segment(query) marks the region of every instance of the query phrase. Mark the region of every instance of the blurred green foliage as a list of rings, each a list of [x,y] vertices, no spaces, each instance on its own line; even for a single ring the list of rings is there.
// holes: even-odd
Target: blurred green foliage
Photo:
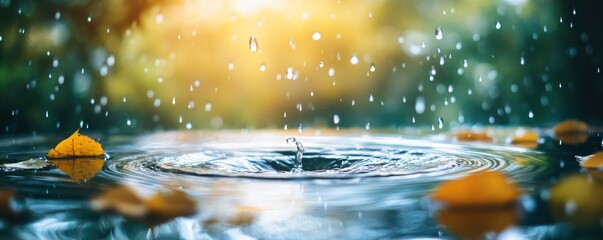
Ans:
[[[0,125],[3,133],[69,131],[79,127],[101,130],[141,130],[201,128],[296,128],[300,124],[306,127],[355,127],[388,128],[437,125],[441,117],[444,121],[443,129],[461,124],[547,126],[566,118],[580,118],[592,124],[602,124],[603,114],[597,104],[603,93],[603,81],[600,73],[601,37],[601,4],[596,1],[569,3],[562,1],[483,1],[479,0],[350,2],[332,5],[318,1],[299,6],[292,3],[268,2],[257,16],[248,17],[231,9],[250,8],[235,1],[220,2],[226,16],[218,16],[230,25],[217,26],[222,32],[235,31],[236,19],[256,19],[251,25],[267,25],[262,29],[270,29],[271,24],[292,15],[302,17],[305,9],[328,13],[314,22],[295,20],[315,27],[304,31],[322,31],[324,45],[316,47],[294,37],[299,49],[291,55],[270,55],[267,37],[258,39],[264,55],[248,56],[251,60],[276,62],[267,69],[277,64],[295,65],[301,77],[297,81],[273,82],[275,77],[244,72],[245,62],[237,62],[233,70],[214,73],[218,69],[227,69],[227,62],[217,61],[221,52],[237,61],[246,57],[230,46],[234,43],[246,43],[248,37],[237,35],[240,40],[228,42],[215,41],[206,49],[196,50],[199,56],[214,54],[211,61],[189,56],[183,60],[199,68],[173,60],[173,55],[183,56],[194,49],[194,41],[176,45],[172,30],[188,34],[198,31],[207,39],[220,39],[216,29],[202,30],[202,18],[193,30],[183,26],[189,19],[170,20],[167,9],[172,9],[176,16],[191,6],[191,1],[74,1],[22,1],[0,0]],[[337,57],[329,55],[336,74],[330,79],[325,73],[305,66],[332,51]],[[374,63],[377,71],[358,70],[349,64],[349,56],[357,53],[362,66]],[[332,23],[326,20],[360,9],[370,9],[345,21]],[[300,12],[285,14],[269,8],[274,5],[289,4]],[[346,32],[341,41],[328,42],[330,31]],[[166,18],[164,27],[151,25],[163,10]],[[158,78],[179,79],[178,83],[157,85]],[[197,86],[192,76],[200,75],[202,92],[192,92]],[[438,26],[444,34],[440,41],[434,37]],[[286,75],[284,67],[279,67],[282,78]],[[344,89],[330,91],[337,84]],[[206,8],[202,3],[193,7]]]

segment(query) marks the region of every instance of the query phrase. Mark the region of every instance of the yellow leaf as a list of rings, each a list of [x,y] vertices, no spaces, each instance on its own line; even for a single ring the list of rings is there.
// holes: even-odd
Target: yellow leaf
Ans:
[[[549,205],[551,214],[555,219],[563,221],[568,221],[573,223],[575,227],[582,228],[588,228],[599,229],[601,219],[603,219],[603,193],[603,184],[591,180],[588,176],[582,175],[572,175],[564,178],[550,189],[550,196]]]
[[[99,143],[87,136],[80,134],[78,129],[68,138],[62,141],[54,148],[49,151],[46,158],[53,159],[59,158],[80,157],[89,157],[102,156],[104,155],[104,151]]]
[[[451,207],[478,207],[499,206],[508,205],[514,202],[520,194],[520,190],[501,173],[496,171],[482,172],[474,173],[464,177],[446,182],[439,186],[432,194],[433,200],[442,202]]]
[[[105,162],[104,158],[76,158],[72,159],[49,159],[49,161],[56,165],[58,169],[62,172],[66,174],[72,179],[76,181],[88,180],[93,178],[102,168]]]

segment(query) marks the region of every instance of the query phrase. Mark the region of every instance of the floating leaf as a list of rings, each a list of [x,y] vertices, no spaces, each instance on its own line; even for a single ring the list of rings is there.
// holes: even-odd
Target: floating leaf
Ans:
[[[196,202],[189,198],[187,194],[179,190],[173,189],[158,192],[149,198],[145,199],[137,195],[131,188],[123,186],[119,186],[108,190],[96,197],[91,202],[91,206],[94,210],[115,212],[129,219],[140,221],[151,227],[164,223],[177,217],[188,216],[192,215],[196,213]]]
[[[514,137],[511,141],[512,144],[528,148],[536,148],[538,144],[538,140],[539,136],[537,133],[531,132],[529,132],[517,137]]]
[[[57,144],[57,146],[49,151],[46,158],[53,159],[59,158],[80,157],[95,157],[104,156],[104,152],[100,144],[91,138],[87,136],[80,134],[78,128],[71,136]]]
[[[571,119],[569,120],[565,120],[554,126],[553,130],[554,132],[554,138],[563,142],[567,144],[574,145],[582,143],[586,141],[588,137],[588,128],[587,124],[583,122],[578,120]]]
[[[455,139],[459,141],[478,141],[489,142],[493,139],[485,132],[476,132],[466,131],[462,131],[455,134]]]
[[[89,180],[96,176],[97,173],[100,172],[105,162],[104,158],[75,158],[73,159],[49,159],[49,161],[55,165],[60,171],[68,175],[72,179],[76,181],[84,181]]]
[[[488,172],[477,172],[464,177],[446,182],[439,186],[432,194],[432,199],[444,203],[448,206],[454,207],[491,206],[501,206],[510,204],[514,202],[520,194],[520,190],[501,173],[496,171]]]
[[[603,184],[591,180],[585,175],[572,175],[563,179],[550,189],[550,210],[554,219],[573,222],[576,227],[583,228],[597,228],[601,227],[601,219],[603,219],[603,190]]]
[[[452,208],[440,209],[436,214],[436,218],[439,222],[447,227],[449,231],[464,239],[486,239],[485,235],[489,233],[499,233],[511,226],[515,225],[519,219],[519,212],[513,207],[506,206],[508,207],[486,208],[488,209],[478,208],[479,209],[464,208],[460,209],[456,208]]]
[[[595,153],[584,158],[580,163],[581,166],[585,168],[603,168],[603,151],[598,151],[600,152]]]

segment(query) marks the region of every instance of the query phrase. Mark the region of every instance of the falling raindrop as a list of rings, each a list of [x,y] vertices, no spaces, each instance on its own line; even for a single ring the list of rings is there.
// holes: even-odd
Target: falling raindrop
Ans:
[[[333,67],[331,67],[330,69],[329,67],[328,74],[330,77],[333,77],[335,73],[335,71]]]
[[[369,71],[371,72],[375,72],[376,71],[376,67],[374,63],[370,65]]]
[[[233,71],[235,67],[235,64],[232,62],[231,61],[228,65],[228,69],[229,71]]]
[[[252,34],[249,39],[249,48],[251,52],[257,52],[258,50],[258,43],[256,38],[255,35]]]
[[[444,65],[445,64],[445,60],[444,56],[441,56],[440,59],[439,63],[440,65]]]
[[[321,39],[321,33],[317,31],[312,34],[312,39],[316,41]]]
[[[369,102],[373,102],[374,100],[374,98],[372,94],[369,96]]]
[[[158,14],[160,15],[157,15],[155,19],[156,21],[156,23],[162,23],[164,19],[164,18],[162,14]]]
[[[522,56],[520,59],[520,65],[524,65],[525,61],[524,57]]]
[[[441,129],[444,127],[444,121],[443,117],[439,117],[438,120],[438,128]]]
[[[266,66],[263,62],[260,66],[259,70],[262,72],[264,72],[266,70]]]
[[[437,28],[436,26],[435,33],[435,37],[438,41],[439,40],[443,39],[443,32],[440,26],[438,26]]]
[[[340,120],[340,119],[339,115],[335,114],[333,116],[333,123],[335,124],[339,124]]]
[[[533,112],[531,111],[529,111],[528,116],[531,120],[534,116]]]
[[[293,80],[297,78],[297,74],[293,68],[294,67],[288,67],[286,71],[286,75],[285,75],[288,80]]]
[[[350,59],[350,63],[353,65],[355,65],[359,63],[359,59],[356,55],[352,55]]]
[[[501,28],[501,24],[500,21],[497,21],[495,27],[496,29],[500,29]]]

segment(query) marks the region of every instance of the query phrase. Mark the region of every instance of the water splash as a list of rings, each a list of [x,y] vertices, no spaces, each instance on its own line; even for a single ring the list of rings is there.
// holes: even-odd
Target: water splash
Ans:
[[[302,158],[304,150],[304,148],[301,142],[297,141],[295,137],[290,137],[286,139],[287,144],[288,143],[295,143],[296,145],[297,150],[295,158],[294,166],[291,170],[291,173],[299,174],[303,173],[302,164]]]

